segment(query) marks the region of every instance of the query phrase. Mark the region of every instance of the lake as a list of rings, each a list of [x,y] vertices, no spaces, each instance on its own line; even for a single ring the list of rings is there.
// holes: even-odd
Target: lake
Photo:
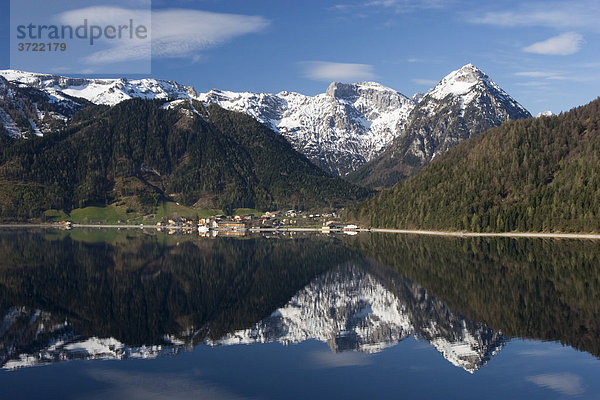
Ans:
[[[155,231],[104,229],[47,230],[1,229],[0,238],[0,399],[58,398],[63,399],[303,399],[490,398],[505,399],[600,398],[600,241],[555,239],[461,238],[367,233],[350,236],[307,233],[256,235],[232,238],[173,235]]]

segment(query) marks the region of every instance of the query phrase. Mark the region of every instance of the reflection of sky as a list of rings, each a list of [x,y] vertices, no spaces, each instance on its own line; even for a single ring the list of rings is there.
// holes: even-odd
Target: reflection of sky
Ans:
[[[584,390],[582,384],[582,380],[580,376],[570,373],[553,373],[549,374],[541,374],[528,377],[525,379],[541,387],[550,389],[569,396],[575,396],[583,394]]]
[[[545,343],[527,340],[513,340],[486,366],[473,375],[451,365],[431,346],[423,346],[423,342],[408,338],[396,346],[372,355],[352,353],[332,354],[326,344],[312,340],[296,345],[269,344],[227,346],[212,348],[201,344],[193,352],[181,353],[175,357],[143,360],[71,362],[0,373],[0,383],[6,398],[36,398],[52,393],[55,398],[81,398],[174,399],[187,398],[210,399],[329,399],[405,398],[518,399],[549,399],[576,396],[595,399],[600,391],[600,362],[592,356],[555,343]]]
[[[119,398],[133,400],[169,399],[173,400],[184,399],[208,399],[235,400],[247,399],[250,397],[240,396],[229,392],[225,389],[216,385],[203,381],[201,372],[193,370],[187,372],[174,374],[172,373],[162,374],[158,372],[140,372],[134,371],[125,373],[108,369],[92,369],[87,373],[90,378],[107,386],[107,389],[97,394],[93,394],[86,398],[90,400],[95,399],[115,399]]]
[[[313,352],[311,356],[313,364],[316,368],[322,367],[323,368],[349,367],[362,366],[367,365],[371,363],[371,359],[367,354],[351,351],[336,353],[329,350],[325,350],[323,351]]]

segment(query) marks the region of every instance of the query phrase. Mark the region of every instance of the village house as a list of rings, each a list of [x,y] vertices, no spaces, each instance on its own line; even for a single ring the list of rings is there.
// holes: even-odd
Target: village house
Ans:
[[[246,228],[246,223],[242,221],[221,221],[217,223],[217,229],[234,230],[245,230]]]

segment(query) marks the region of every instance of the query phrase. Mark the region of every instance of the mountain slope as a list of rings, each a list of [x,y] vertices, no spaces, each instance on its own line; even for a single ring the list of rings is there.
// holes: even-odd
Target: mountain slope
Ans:
[[[386,227],[487,231],[556,231],[599,232],[600,226],[600,98],[589,104],[572,110],[559,116],[513,121],[468,140],[438,158],[418,174],[356,207],[351,215],[373,226]]]
[[[130,200],[149,212],[162,200],[171,199],[188,205],[229,210],[233,207],[269,208],[290,207],[337,207],[365,196],[367,191],[330,176],[296,152],[286,140],[249,116],[225,110],[215,105],[204,108],[201,103],[184,100],[164,104],[159,100],[153,101],[134,99],[109,107],[97,107],[74,116],[69,128],[53,135],[16,142],[5,150],[0,161],[0,178],[2,185],[0,192],[0,215],[4,218],[24,218],[38,216],[43,210],[52,208],[68,210],[89,205],[103,205]]]
[[[461,141],[499,125],[505,121],[531,117],[530,113],[507,94],[484,73],[473,65],[468,64],[446,76],[432,89],[423,96],[416,107],[412,111],[397,137],[387,147],[384,153],[348,176],[350,181],[371,187],[389,187],[411,175]]]
[[[312,97],[290,92],[283,92],[276,94],[254,93],[245,92],[241,93],[215,90],[199,95],[199,99],[205,102],[218,104],[224,108],[249,114],[281,134],[293,145],[296,150],[304,154],[315,164],[336,175],[344,175],[378,155],[396,135],[398,127],[403,125],[408,114],[416,103],[399,92],[374,82],[364,82],[353,84],[346,84],[335,82],[328,87],[327,92]]]
[[[42,136],[47,133],[51,133],[64,127],[69,118],[76,112],[92,104],[85,100],[58,93],[52,94],[27,86],[21,87],[7,80],[0,75],[0,126],[9,137],[16,138],[26,138],[33,135]]]

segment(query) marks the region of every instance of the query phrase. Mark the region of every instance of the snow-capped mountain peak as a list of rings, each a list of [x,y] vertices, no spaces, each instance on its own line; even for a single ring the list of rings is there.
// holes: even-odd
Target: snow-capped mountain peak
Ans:
[[[398,132],[394,141],[385,145],[387,150],[355,174],[349,177],[355,183],[377,187],[393,186],[400,180],[417,172],[431,161],[462,141],[496,126],[508,120],[531,117],[529,112],[496,84],[487,74],[472,64],[468,64],[450,73],[423,96],[415,96],[414,100],[419,101],[402,125],[398,125]]]
[[[536,118],[543,117],[548,117],[556,115],[551,111],[549,110],[545,110],[547,111],[539,112],[536,116]]]
[[[472,64],[467,64],[461,68],[452,72],[446,76],[432,89],[427,94],[427,95],[436,99],[441,100],[450,95],[453,96],[463,96],[468,94],[477,85],[483,86],[483,85],[492,87],[500,92],[502,90],[491,80],[489,76]]]

